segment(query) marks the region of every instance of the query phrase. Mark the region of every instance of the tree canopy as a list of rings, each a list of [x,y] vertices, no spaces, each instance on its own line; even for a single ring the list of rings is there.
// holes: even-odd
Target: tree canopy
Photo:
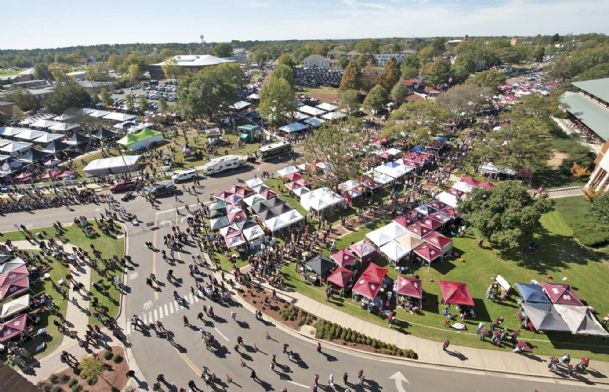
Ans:
[[[340,85],[340,91],[350,90],[354,90],[358,91],[361,87],[361,74],[358,67],[357,63],[355,61],[351,61],[346,67],[341,80]]]
[[[391,113],[391,115],[381,133],[385,136],[398,136],[403,132],[405,132],[409,141],[413,144],[424,144],[428,142],[435,136],[444,132],[445,126],[448,120],[449,116],[446,110],[440,105],[432,101],[426,100],[419,100],[412,102],[407,102]]]
[[[398,81],[393,87],[390,92],[391,98],[394,103],[398,105],[400,105],[404,102],[406,98],[411,92],[409,88],[401,81]]]
[[[271,125],[280,125],[290,121],[296,109],[296,103],[294,90],[288,81],[280,77],[271,77],[263,85],[260,92],[260,101],[259,110],[262,117]]]
[[[590,207],[591,210],[594,215],[605,224],[609,225],[609,193],[606,192],[594,198]]]
[[[550,212],[553,208],[552,201],[545,196],[533,198],[526,187],[517,181],[503,181],[493,189],[475,188],[466,199],[460,202],[458,208],[465,213],[465,218],[474,229],[485,239],[494,246],[503,249],[514,249],[531,240],[533,233],[541,227],[539,220],[544,213]]]
[[[452,87],[438,98],[438,103],[446,109],[454,123],[459,124],[464,119],[472,117],[480,111],[485,103],[487,103],[488,90],[472,85],[465,85],[461,84]]]
[[[495,69],[491,69],[476,73],[472,75],[466,80],[466,84],[477,86],[479,87],[492,89],[492,91],[496,91],[498,87],[506,83],[506,78],[503,72]]]
[[[45,108],[51,113],[60,114],[64,113],[68,109],[77,109],[90,106],[92,102],[91,96],[78,84],[72,81],[66,81],[64,82],[58,82],[58,83],[54,91],[49,94],[44,103]]]
[[[38,107],[38,102],[34,96],[27,90],[22,88],[17,88],[12,90],[5,94],[3,99],[13,103],[23,111],[28,111],[34,109]]]
[[[354,89],[349,89],[340,92],[339,101],[339,105],[341,109],[347,109],[350,114],[356,113],[362,107],[361,103],[359,91]]]
[[[276,66],[277,65],[278,66],[283,64],[293,69],[296,65],[296,63],[294,59],[290,54],[284,53],[278,58]]]
[[[360,168],[358,159],[354,159],[356,152],[355,143],[357,140],[356,134],[351,132],[344,127],[325,124],[314,132],[306,139],[304,149],[311,159],[316,159],[329,164],[332,169],[333,175],[324,177],[330,187],[334,187],[340,183],[356,177],[359,173]]]
[[[212,119],[220,118],[230,110],[230,106],[236,102],[239,98],[239,94],[243,85],[243,73],[238,64],[232,63],[228,63],[206,68],[194,74],[188,74],[180,80],[177,90],[178,100],[177,110],[184,118],[195,119],[203,116]]]
[[[295,87],[295,81],[294,70],[286,64],[278,64],[274,70],[270,78],[282,78],[286,80],[290,85],[293,90]]]
[[[363,103],[363,107],[367,110],[374,113],[384,108],[387,101],[387,93],[385,89],[379,84],[378,84],[370,90]]]
[[[218,57],[224,58],[232,56],[233,52],[233,47],[228,43],[222,43],[215,45],[212,49],[212,54]]]
[[[380,76],[380,84],[386,91],[390,91],[395,84],[399,81],[401,74],[400,68],[397,62],[394,58],[391,58],[386,64]]]
[[[438,59],[431,63],[426,64],[423,69],[423,73],[427,78],[430,83],[434,85],[439,85],[444,83],[448,83],[449,79],[451,75],[451,67],[450,63],[446,60],[442,58],[438,58]]]

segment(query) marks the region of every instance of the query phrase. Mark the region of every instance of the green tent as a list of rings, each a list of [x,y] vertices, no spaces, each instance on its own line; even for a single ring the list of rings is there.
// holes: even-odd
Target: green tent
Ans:
[[[243,125],[238,127],[239,136],[241,141],[245,143],[251,143],[255,141],[260,135],[260,127],[256,125],[252,124]]]
[[[146,148],[155,143],[160,143],[164,141],[162,133],[158,131],[146,128],[136,133],[128,134],[116,142],[131,151],[141,150]]]

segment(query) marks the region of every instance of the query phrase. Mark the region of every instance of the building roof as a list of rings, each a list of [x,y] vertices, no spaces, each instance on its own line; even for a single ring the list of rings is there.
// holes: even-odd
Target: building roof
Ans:
[[[4,392],[40,392],[41,390],[29,381],[23,376],[9,366],[4,364],[0,364],[0,390]]]
[[[576,82],[572,83],[573,85],[589,94],[594,96],[603,101],[609,103],[609,78],[602,78],[604,79],[599,79]]]
[[[317,54],[313,54],[308,56],[302,61],[305,61],[310,60],[308,61],[314,60],[318,60],[327,61],[327,59],[323,56]]]
[[[567,106],[569,112],[583,123],[605,141],[609,140],[609,109],[604,108],[590,99],[579,93],[567,92],[561,96],[561,103]]]
[[[231,63],[236,62],[233,60],[225,59],[210,55],[177,55],[163,62],[153,65],[162,65],[167,64],[171,61],[175,61],[176,65],[183,66],[200,66],[198,67],[211,66],[226,63]]]

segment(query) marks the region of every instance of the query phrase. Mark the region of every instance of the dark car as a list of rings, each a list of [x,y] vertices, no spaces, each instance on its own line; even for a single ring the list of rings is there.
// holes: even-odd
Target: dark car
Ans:
[[[153,185],[148,189],[148,193],[153,196],[158,198],[159,197],[164,197],[173,195],[176,191],[176,188],[174,184],[168,183],[170,184],[157,184]]]
[[[120,180],[116,182],[110,187],[110,191],[113,193],[119,193],[129,191],[133,191],[135,190],[137,186],[136,182],[130,181]]]

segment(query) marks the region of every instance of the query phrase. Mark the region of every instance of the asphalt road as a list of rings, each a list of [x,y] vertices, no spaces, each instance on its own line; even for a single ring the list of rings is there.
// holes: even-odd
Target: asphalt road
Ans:
[[[237,173],[206,179],[195,194],[183,193],[177,201],[172,197],[163,199],[156,210],[141,198],[123,204],[131,212],[136,214],[141,222],[137,227],[128,222],[128,252],[139,266],[126,277],[131,293],[126,296],[124,314],[128,318],[135,313],[147,322],[162,321],[165,327],[175,333],[173,343],[151,331],[144,333],[128,330],[134,359],[151,385],[160,373],[166,377],[165,390],[177,390],[193,379],[201,390],[261,391],[270,390],[306,391],[312,387],[314,374],[319,374],[320,390],[343,392],[347,386],[351,391],[487,391],[579,391],[601,389],[574,383],[565,384],[497,375],[427,366],[356,353],[324,345],[321,354],[316,352],[315,342],[277,328],[273,323],[256,320],[252,313],[238,305],[228,307],[193,297],[189,291],[194,282],[188,273],[188,265],[193,254],[198,254],[197,248],[187,248],[185,253],[178,254],[175,266],[170,266],[144,245],[147,240],[160,247],[164,235],[171,231],[170,226],[176,222],[183,227],[186,215],[185,204],[195,204],[197,197],[203,200],[237,182],[238,178],[245,180],[261,174],[263,170],[274,171],[285,165],[264,163]],[[30,227],[48,226],[54,221],[68,222],[81,215],[88,217],[99,216],[105,205],[95,206],[77,206],[71,210],[60,208],[8,215],[0,218],[0,231],[14,230],[16,222]],[[199,328],[213,334],[220,345],[213,354],[204,347]],[[166,285],[157,293],[145,285],[145,278],[152,272]],[[213,306],[216,316],[214,320],[197,321],[196,316],[204,305]],[[199,377],[205,365],[218,377],[213,385],[206,387]],[[299,355],[300,361],[290,361],[281,350],[285,342]],[[174,269],[174,275],[184,280],[178,287],[167,281],[166,275],[169,268]],[[174,290],[186,298],[189,306],[178,306],[173,297]],[[362,386],[357,385],[356,372],[364,368],[365,381]],[[245,344],[237,353],[234,348],[238,336],[242,336]],[[334,373],[335,388],[326,387],[329,373]],[[277,354],[277,365],[274,371],[270,369],[272,354]],[[187,317],[194,327],[184,327],[183,316]],[[348,384],[343,384],[342,377],[345,371],[349,376]],[[236,321],[231,320],[231,309],[237,312]],[[250,378],[252,369],[256,371],[257,379]],[[228,385],[226,375],[233,379]],[[272,339],[265,339],[267,331]],[[259,350],[254,350],[254,342]]]

